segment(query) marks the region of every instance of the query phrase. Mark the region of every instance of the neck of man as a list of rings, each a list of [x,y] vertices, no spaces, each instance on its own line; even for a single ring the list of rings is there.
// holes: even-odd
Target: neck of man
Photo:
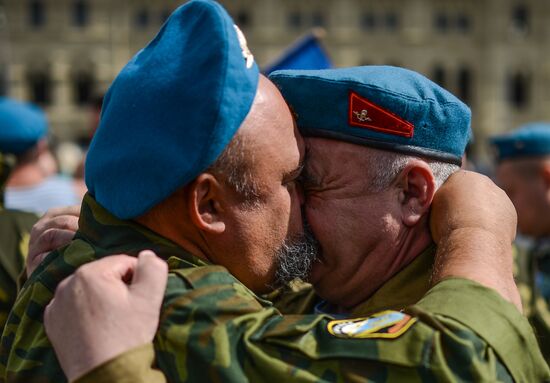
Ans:
[[[191,222],[187,213],[187,208],[185,204],[186,197],[184,189],[175,193],[155,206],[150,210],[134,220],[163,237],[170,240],[178,245],[191,254],[208,262],[212,262],[208,245],[201,234]]]
[[[360,294],[352,295],[348,295],[347,300],[339,303],[337,306],[338,313],[349,313],[355,308],[369,299],[388,281],[415,260],[432,242],[431,236],[428,223],[428,217],[426,214],[414,227],[402,227],[402,230],[397,237],[393,246],[384,247],[382,256],[390,261],[377,263],[381,266],[367,269],[366,274],[360,275],[353,279],[362,282],[361,288],[354,290],[363,292]]]

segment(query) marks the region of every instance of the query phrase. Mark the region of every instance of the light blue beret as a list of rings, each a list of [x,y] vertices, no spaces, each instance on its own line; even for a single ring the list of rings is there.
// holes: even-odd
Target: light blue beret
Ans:
[[[532,157],[550,155],[550,123],[544,122],[534,122],[524,125],[509,133],[490,138],[490,141],[496,150],[497,161],[523,157]]]
[[[101,205],[122,220],[139,216],[189,182],[215,162],[234,135],[250,110],[258,85],[259,71],[241,33],[225,10],[217,2],[205,0],[193,0],[175,10],[152,41],[132,58],[119,74],[105,96],[99,127],[92,141],[86,163],[86,183],[90,192]]]
[[[269,78],[278,86],[287,102],[295,114],[300,131],[306,136],[315,136],[341,140],[391,151],[426,157],[456,164],[461,164],[461,159],[470,136],[471,113],[468,107],[453,95],[433,82],[418,73],[401,68],[388,66],[363,66],[339,69],[317,70],[283,70],[272,73]]]
[[[0,152],[16,154],[20,154],[34,146],[40,139],[46,136],[48,129],[48,125],[46,117],[43,111],[35,105],[18,101],[8,98],[0,97]]]

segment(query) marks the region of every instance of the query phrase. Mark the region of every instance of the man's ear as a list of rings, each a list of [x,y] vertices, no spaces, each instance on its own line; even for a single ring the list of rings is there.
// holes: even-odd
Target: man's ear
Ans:
[[[221,184],[214,175],[207,173],[201,173],[190,186],[190,192],[188,195],[188,207],[191,220],[199,230],[208,232],[212,234],[222,234],[225,230],[225,220],[224,222],[225,202],[223,188]]]
[[[423,215],[428,212],[436,190],[436,183],[432,172],[429,166],[426,162],[419,160],[413,160],[403,169],[399,176],[399,183],[402,189],[400,196],[401,210],[403,223],[407,226],[413,226],[417,224]]]

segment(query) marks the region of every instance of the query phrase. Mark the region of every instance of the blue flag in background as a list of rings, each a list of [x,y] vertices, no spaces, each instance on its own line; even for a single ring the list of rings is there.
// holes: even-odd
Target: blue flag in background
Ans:
[[[313,31],[299,40],[285,51],[279,58],[269,65],[262,72],[267,75],[274,71],[282,69],[327,69],[332,67],[332,63],[325,50],[321,44],[319,38],[319,34],[317,31]]]

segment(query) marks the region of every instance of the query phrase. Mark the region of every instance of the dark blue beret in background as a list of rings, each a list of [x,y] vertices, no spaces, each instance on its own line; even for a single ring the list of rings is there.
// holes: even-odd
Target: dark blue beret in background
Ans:
[[[86,183],[90,192],[100,204],[122,220],[139,216],[189,182],[211,165],[226,147],[249,112],[257,90],[259,71],[241,33],[225,10],[217,2],[205,0],[193,0],[175,10],[152,41],[132,58],[116,78],[105,97],[99,127],[91,144],[86,163]]]
[[[18,101],[8,98],[0,97],[0,152],[15,154],[20,154],[36,145],[39,140],[46,136],[48,129],[47,119],[43,111],[35,105]]]
[[[461,165],[463,153],[470,137],[471,112],[467,106],[449,92],[418,73],[401,68],[388,66],[363,66],[349,68],[322,70],[283,70],[272,73],[269,78],[278,86],[287,102],[295,114],[298,126],[303,135],[330,138],[392,151],[421,156]]]
[[[517,158],[542,156],[550,154],[550,123],[546,122],[532,122],[521,127],[509,133],[490,138],[490,143],[494,146],[496,153],[497,161]]]

